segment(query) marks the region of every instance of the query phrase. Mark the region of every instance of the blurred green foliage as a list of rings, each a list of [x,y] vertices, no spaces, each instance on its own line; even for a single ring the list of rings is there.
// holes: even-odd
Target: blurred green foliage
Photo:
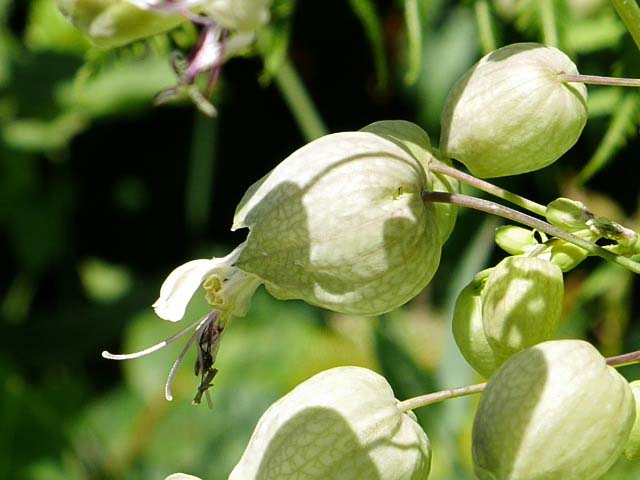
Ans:
[[[497,222],[463,211],[432,285],[405,308],[378,319],[346,317],[319,310],[297,302],[277,302],[261,290],[246,318],[236,319],[221,347],[212,410],[190,405],[197,384],[188,360],[177,376],[174,402],[164,401],[162,384],[181,346],[174,345],[147,358],[120,364],[100,359],[100,351],[138,350],[176,333],[176,326],[155,318],[149,306],[170,269],[190,259],[226,254],[244,235],[228,233],[233,210],[244,190],[303,142],[304,125],[287,111],[288,82],[277,79],[289,61],[295,66],[316,111],[331,131],[357,129],[376,120],[398,118],[419,122],[437,143],[440,111],[451,84],[490,46],[522,41],[552,41],[573,56],[583,73],[640,77],[640,54],[609,3],[595,0],[529,1],[366,0],[310,2],[276,1],[273,24],[259,37],[257,49],[227,63],[214,99],[220,113],[218,120],[203,119],[188,103],[153,109],[153,95],[175,82],[169,60],[172,51],[194,45],[197,32],[189,26],[114,50],[99,50],[61,17],[52,0],[0,0],[0,246],[2,250],[0,285],[0,478],[44,480],[67,479],[159,479],[180,470],[211,480],[224,479],[240,456],[258,417],[274,400],[314,373],[338,365],[362,365],[383,372],[401,398],[478,381],[456,350],[449,326],[454,297],[475,272],[499,259],[491,238]],[[595,87],[590,88],[591,119],[580,142],[560,162],[538,173],[500,180],[502,185],[544,203],[562,195],[585,201],[594,211],[638,228],[637,160],[639,112],[637,91]],[[563,336],[589,338],[608,356],[640,347],[637,283],[628,271],[593,260],[567,275]],[[416,411],[434,445],[432,480],[471,478],[470,431],[475,399],[460,399]],[[606,479],[638,478],[640,467],[620,459]],[[186,322],[207,311],[203,302],[191,307]],[[640,367],[622,369],[629,378],[640,378]]]

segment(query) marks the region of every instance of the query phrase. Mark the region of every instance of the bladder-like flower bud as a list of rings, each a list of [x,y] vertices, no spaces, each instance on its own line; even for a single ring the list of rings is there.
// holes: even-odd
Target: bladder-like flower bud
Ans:
[[[481,177],[495,177],[518,174],[539,169],[555,161],[576,142],[587,120],[586,88],[583,84],[563,82],[558,77],[562,74],[578,74],[577,68],[565,54],[555,48],[533,43],[520,43],[504,47],[485,56],[460,79],[449,94],[442,117],[442,132],[440,146],[443,153],[464,163],[474,175]]]
[[[431,165],[439,163],[451,164],[448,159],[437,158],[439,153],[432,145],[428,134],[419,126],[411,122],[400,120],[379,121],[364,127],[361,131],[370,132],[384,137],[397,143],[408,151],[422,164],[427,176],[427,190],[451,193],[459,193],[460,189],[459,181],[453,178],[431,170]],[[446,242],[454,228],[457,216],[457,206],[446,203],[433,203],[442,242]]]
[[[636,460],[640,459],[640,379],[629,383],[634,398],[636,417],[631,431],[624,449],[625,458],[626,457],[631,460]]]
[[[487,278],[491,270],[483,270],[462,291],[459,295],[456,302],[453,315],[452,328],[455,341],[462,355],[475,370],[487,379],[500,367],[501,359],[496,354],[489,343],[484,332],[481,295]]]
[[[541,342],[554,338],[560,321],[564,291],[562,272],[558,267],[547,261],[534,257],[507,257],[491,270],[482,292],[482,315],[484,331],[488,341],[496,355],[504,360],[517,352]]]
[[[421,193],[428,187],[427,175],[422,164],[405,148],[384,136],[368,132],[344,132],[323,137],[299,149],[248,190],[237,208],[232,229],[250,228],[245,248],[240,254],[236,268],[259,277],[271,294],[280,299],[298,299],[339,312],[372,315],[389,311],[405,303],[423,289],[437,270],[442,244],[434,207],[422,201]]]
[[[588,343],[577,340],[560,340],[542,343],[513,356],[491,378],[481,399],[475,419],[472,437],[474,467],[479,480],[537,480],[541,479],[594,480],[601,477],[617,459],[622,452],[635,418],[634,398],[627,381]]]
[[[101,47],[116,47],[169,30],[184,22],[184,18],[178,15],[158,15],[149,11],[142,10],[126,0],[57,0],[58,6],[65,17],[78,28],[84,32],[95,44]]]
[[[166,398],[171,400],[171,384],[176,370],[190,346],[195,343],[198,355],[195,370],[201,379],[194,402],[199,403],[210,387],[217,372],[214,365],[221,339],[232,318],[246,313],[255,290],[262,284],[276,297],[282,299],[301,299],[315,305],[336,311],[364,315],[381,314],[402,305],[422,290],[433,276],[439,263],[442,241],[438,223],[441,217],[445,223],[452,222],[452,217],[438,216],[432,204],[424,204],[422,194],[430,186],[425,168],[407,145],[383,135],[362,131],[328,135],[311,143],[294,153],[248,190],[236,210],[233,229],[249,227],[248,239],[226,257],[191,261],[175,269],[166,279],[154,307],[159,317],[172,321],[181,320],[193,295],[202,286],[213,311],[169,339],[142,351],[129,354],[102,353],[105,358],[120,360],[137,358],[154,352],[188,333],[192,336],[171,370],[165,391]]]
[[[290,480],[303,478],[309,480],[335,478],[346,480],[380,479],[391,480],[427,479],[430,469],[431,452],[428,438],[411,413],[399,411],[392,389],[383,377],[367,369],[356,367],[338,367],[318,374],[298,386],[271,406],[262,416],[241,459],[230,475],[230,480],[265,480],[269,479]]]
[[[464,288],[458,297],[454,310],[452,325],[455,341],[465,359],[475,370],[486,378],[490,377],[502,363],[514,354],[538,343],[554,338],[560,320],[563,295],[563,282],[561,270],[551,262],[537,257],[518,256],[506,258],[495,267],[481,272]],[[516,231],[516,240],[521,237],[524,245],[528,244],[527,237]]]

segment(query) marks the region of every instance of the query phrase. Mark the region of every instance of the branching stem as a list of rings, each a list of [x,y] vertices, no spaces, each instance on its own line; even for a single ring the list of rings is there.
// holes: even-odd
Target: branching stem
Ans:
[[[440,163],[432,162],[429,167],[431,171],[449,176],[474,187],[479,190],[483,191],[509,202],[519,206],[538,215],[545,216],[546,212],[546,207],[538,203],[508,191],[488,182],[444,164]]]
[[[551,236],[559,238],[586,250],[590,255],[597,256],[626,268],[640,275],[640,264],[626,257],[617,255],[599,246],[565,231],[546,222],[508,207],[485,200],[460,194],[454,194],[442,192],[435,192],[425,191],[422,196],[425,202],[449,203],[455,205],[474,209],[505,218],[544,232]]]

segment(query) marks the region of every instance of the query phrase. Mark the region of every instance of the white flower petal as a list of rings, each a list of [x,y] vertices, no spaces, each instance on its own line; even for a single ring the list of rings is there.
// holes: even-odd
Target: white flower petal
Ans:
[[[175,269],[166,279],[161,288],[159,298],[153,305],[156,314],[163,319],[175,322],[181,320],[185,313],[188,303],[196,291],[211,272],[220,265],[220,259],[201,259],[188,262]]]
[[[165,478],[165,480],[202,480],[198,477],[182,473],[175,473]]]

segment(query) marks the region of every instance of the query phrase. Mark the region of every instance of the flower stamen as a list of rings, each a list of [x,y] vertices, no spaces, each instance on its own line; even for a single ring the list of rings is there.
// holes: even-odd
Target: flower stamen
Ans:
[[[140,351],[127,354],[113,354],[105,350],[101,354],[103,358],[113,360],[127,360],[140,358],[160,350],[183,336],[195,327],[196,331],[200,330],[211,314],[208,314],[206,317],[202,318],[188,326],[171,337],[148,348]]]

